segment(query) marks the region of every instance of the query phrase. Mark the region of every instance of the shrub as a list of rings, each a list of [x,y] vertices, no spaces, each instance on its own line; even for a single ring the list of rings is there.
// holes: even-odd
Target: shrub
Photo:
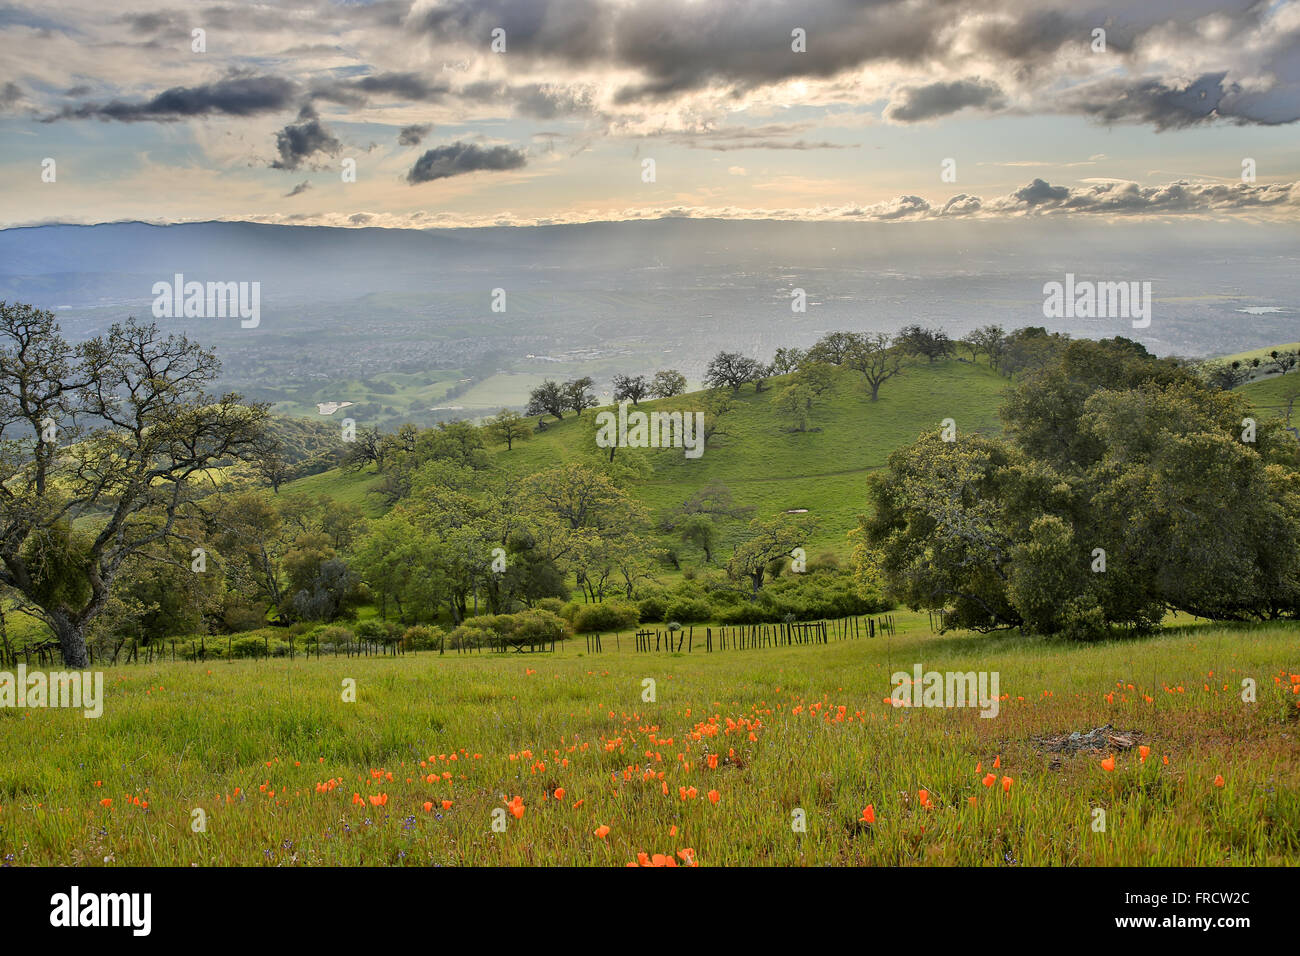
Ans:
[[[564,619],[555,613],[538,608],[534,608],[510,614],[484,615],[468,618],[448,636],[448,645],[452,647],[482,647],[499,646],[501,640],[524,642],[562,640],[567,636],[568,632]]]
[[[403,633],[401,638],[403,647],[408,650],[429,650],[440,649],[446,636],[445,632],[440,627],[418,624],[407,628]]]
[[[399,639],[401,632],[400,624],[375,618],[360,621],[355,628],[357,637],[364,641],[386,644],[393,643]]]
[[[761,601],[748,601],[728,606],[722,609],[718,613],[717,619],[720,623],[728,625],[745,625],[775,622],[783,619],[781,614],[771,605]]]
[[[634,627],[640,622],[638,607],[624,602],[611,601],[580,606],[573,619],[574,629],[581,634],[600,631],[611,632]]]
[[[468,618],[465,622],[453,629],[448,638],[448,645],[452,648],[471,648],[483,646],[490,646],[498,640],[499,636],[489,622],[484,621],[487,616]]]
[[[280,640],[270,640],[264,636],[255,634],[232,639],[230,643],[230,656],[234,658],[254,658],[263,657],[268,655],[277,657],[288,655],[288,645]]]
[[[840,560],[834,552],[826,551],[817,555],[813,560],[809,562],[808,569],[810,571],[839,569],[840,565]]]
[[[353,631],[348,628],[337,625],[325,625],[316,627],[308,640],[314,640],[320,644],[322,652],[346,645],[356,640],[356,636]]]
[[[714,615],[714,607],[704,598],[675,597],[668,604],[664,612],[664,618],[673,621],[687,623],[696,623],[710,620]]]
[[[662,595],[650,595],[637,602],[640,622],[660,622],[664,620],[666,609],[668,605],[668,599]]]
[[[550,612],[557,615],[563,616],[562,610],[565,606],[565,602],[559,598],[553,597],[548,597],[538,600],[535,604],[535,608]]]
[[[546,642],[563,640],[568,632],[564,620],[552,612],[541,609],[532,609],[519,612],[511,616],[514,620],[513,630],[510,636],[513,640],[524,642]]]

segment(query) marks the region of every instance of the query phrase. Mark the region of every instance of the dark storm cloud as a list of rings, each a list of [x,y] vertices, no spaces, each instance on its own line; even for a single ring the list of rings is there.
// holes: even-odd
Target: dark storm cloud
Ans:
[[[420,157],[407,175],[407,181],[412,185],[479,171],[499,171],[521,168],[527,163],[524,150],[505,146],[483,147],[458,141],[452,144],[428,150]]]
[[[272,162],[271,169],[295,170],[312,155],[318,153],[335,156],[343,145],[321,124],[315,110],[306,105],[300,112],[296,123],[287,126],[275,135],[279,159]]]
[[[798,3],[754,3],[749,0],[652,0],[611,5],[592,0],[450,0],[407,20],[436,44],[459,43],[486,51],[495,27],[506,31],[507,54],[559,67],[629,69],[640,75],[615,92],[616,104],[655,101],[706,88],[739,95],[756,87],[799,77],[830,77],[878,63],[924,68],[944,62],[959,70],[962,60],[998,62],[997,74],[915,88],[895,107],[895,118],[905,123],[944,115],[966,106],[995,107],[1009,82],[1035,89],[1049,76],[1063,79],[1062,61],[1084,63],[1091,57],[1110,57],[1115,68],[1133,69],[1144,43],[1222,56],[1228,66],[1238,42],[1258,31],[1273,31],[1248,61],[1250,71],[1267,78],[1263,88],[1245,94],[1229,85],[1216,87],[1223,74],[1207,73],[1190,86],[1172,76],[1116,76],[1068,100],[1067,110],[1106,122],[1142,123],[1166,128],[1219,118],[1240,123],[1283,123],[1300,119],[1300,32],[1278,26],[1275,5],[1247,0],[1154,0],[1116,12],[1113,6],[1041,8],[1028,4],[990,4],[964,0],[808,0]],[[806,30],[807,53],[791,51],[791,30]],[[1093,30],[1106,30],[1106,53],[1092,53]],[[1212,43],[1204,33],[1205,17],[1213,14],[1218,34]]]
[[[433,124],[414,124],[403,128],[399,131],[398,138],[398,145],[411,146],[419,145],[423,138],[431,132],[433,128]]]
[[[1133,81],[1107,80],[1065,93],[1063,100],[1069,109],[1086,114],[1100,123],[1138,122],[1152,125],[1159,130],[1185,128],[1219,119],[1238,124],[1256,123],[1269,125],[1293,122],[1300,118],[1300,92],[1295,89],[1245,94],[1237,84],[1225,83],[1226,72],[1205,74],[1183,86],[1171,85],[1159,79],[1144,79]]]
[[[991,19],[977,26],[973,39],[975,47],[985,53],[1009,62],[1025,73],[1045,67],[1052,67],[1058,54],[1072,51],[1092,55],[1093,29],[1105,28],[1107,55],[1125,54],[1131,51],[1139,30],[1132,25],[1116,22],[1111,12],[1077,9],[1066,13],[1059,10],[1025,10],[1012,19]]]
[[[304,181],[295,185],[289,192],[285,194],[284,198],[291,198],[299,195],[311,188],[311,184],[309,180],[304,180]]]
[[[333,79],[315,83],[309,92],[312,98],[354,106],[363,106],[373,97],[390,97],[406,101],[439,102],[450,92],[450,86],[442,81],[432,81],[420,74],[408,72],[387,72],[346,79]]]
[[[46,118],[46,122],[62,119],[96,119],[128,122],[151,121],[165,122],[212,115],[223,115],[244,117],[287,109],[291,106],[297,90],[296,84],[282,77],[263,75],[237,75],[212,83],[189,87],[173,87],[143,102],[130,103],[118,100],[102,104],[87,103],[77,107],[65,107],[60,113]]]
[[[982,107],[988,109],[997,109],[1005,105],[1005,99],[999,87],[995,83],[973,80],[962,80],[951,82],[938,82],[919,87],[909,87],[900,91],[900,100],[887,108],[885,115],[896,122],[918,122],[948,115],[968,107]]]
[[[660,98],[722,82],[745,88],[796,76],[827,76],[878,59],[913,61],[942,52],[937,36],[952,20],[940,3],[928,9],[896,0],[866,6],[850,0],[823,0],[801,5],[754,4],[745,0],[671,0],[614,6],[589,0],[452,0],[422,14],[415,24],[436,42],[457,41],[488,46],[493,28],[505,29],[508,55],[520,55],[577,66],[610,65],[638,69],[646,78],[620,91],[620,102]],[[796,27],[807,31],[808,53],[793,52],[791,32]]]
[[[605,60],[610,55],[610,33],[615,21],[610,6],[593,0],[450,0],[424,12],[414,21],[416,29],[427,33],[434,41],[466,41],[481,44],[486,49],[496,28],[504,29],[508,53],[516,52],[574,63],[592,63]]]

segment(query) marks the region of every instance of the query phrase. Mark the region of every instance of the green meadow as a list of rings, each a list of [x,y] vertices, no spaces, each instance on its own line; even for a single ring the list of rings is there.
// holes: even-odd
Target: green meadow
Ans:
[[[586,655],[580,638],[553,654],[448,654],[143,665],[108,669],[102,718],[66,710],[0,710],[0,860],[21,865],[625,865],[639,859],[715,865],[1294,865],[1300,861],[1300,651],[1295,627],[1180,625],[1147,639],[1086,645],[1015,636],[935,635],[924,616],[901,612],[896,636],[706,654],[638,654],[605,638],[605,653]],[[982,718],[978,709],[897,707],[889,701],[892,673],[924,670],[998,672],[998,716]],[[1061,751],[1060,741],[1109,725],[1116,737],[1095,750]],[[1257,687],[1253,702],[1242,700],[1247,678]],[[355,702],[344,701],[347,680],[355,681]]]

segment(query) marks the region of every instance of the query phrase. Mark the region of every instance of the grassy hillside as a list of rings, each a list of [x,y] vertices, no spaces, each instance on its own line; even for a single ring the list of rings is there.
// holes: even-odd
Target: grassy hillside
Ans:
[[[1008,381],[985,366],[950,359],[932,364],[917,362],[882,387],[878,402],[871,402],[861,374],[847,369],[834,369],[834,384],[812,413],[811,431],[791,432],[773,404],[789,377],[773,378],[761,394],[748,385],[740,391],[716,438],[698,459],[688,459],[677,449],[617,450],[620,460],[641,459],[646,476],[629,479],[629,490],[656,518],[714,480],[731,489],[737,504],[754,508],[757,515],[769,515],[792,509],[805,509],[819,521],[809,552],[831,551],[844,558],[850,549],[845,535],[865,505],[864,477],[884,465],[890,452],[952,417],[961,433],[1000,431],[998,408]],[[493,463],[518,479],[570,460],[596,461],[607,453],[595,446],[595,416],[598,408],[556,422],[548,416],[545,429],[508,451],[503,444],[489,448]],[[362,505],[369,514],[378,514],[382,507],[376,496],[367,493],[378,481],[372,472],[352,473],[335,470],[289,483],[283,493],[323,494]],[[1265,415],[1284,414],[1288,395],[1300,391],[1300,373],[1252,382],[1240,390]],[[641,411],[703,410],[703,393],[690,393],[673,399],[641,402]]]
[[[1246,384],[1239,389],[1250,401],[1263,416],[1285,416],[1290,398],[1300,396],[1300,372],[1293,372],[1283,376],[1275,376]],[[1295,416],[1300,415],[1300,398],[1297,398],[1293,424],[1297,421]]]
[[[1284,344],[1273,345],[1220,357],[1218,360],[1225,362],[1239,361],[1246,363],[1255,358],[1263,360],[1267,359],[1270,353],[1275,350],[1281,352],[1300,350],[1300,342],[1293,342]]]
[[[379,482],[372,470],[358,471],[337,468],[292,481],[283,486],[281,495],[303,495],[314,498],[325,496],[344,503],[360,505],[370,517],[379,516],[384,509],[378,497],[368,493]]]
[[[986,367],[955,361],[915,364],[882,387],[878,402],[871,402],[860,373],[836,368],[834,384],[813,412],[810,432],[790,432],[772,404],[789,377],[777,377],[759,394],[746,385],[720,427],[726,434],[707,445],[700,459],[687,459],[680,449],[618,450],[617,455],[642,457],[651,470],[648,477],[630,482],[631,492],[657,516],[716,479],[731,489],[737,504],[756,508],[756,514],[768,515],[791,509],[807,509],[819,522],[812,548],[845,554],[849,548],[844,536],[864,506],[863,479],[868,472],[884,465],[890,452],[951,416],[965,433],[999,430],[997,410],[1006,381]],[[567,460],[591,460],[602,451],[595,447],[595,413],[591,409],[578,418],[570,415],[507,452],[503,445],[492,450],[494,462],[520,478]],[[639,410],[703,410],[702,394],[692,393],[672,399],[642,402]]]

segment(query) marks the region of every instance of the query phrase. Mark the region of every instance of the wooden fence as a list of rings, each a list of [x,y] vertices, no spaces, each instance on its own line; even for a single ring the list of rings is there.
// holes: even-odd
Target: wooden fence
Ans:
[[[699,642],[694,639],[696,627],[641,629],[633,634],[630,649],[638,653],[693,653],[697,648],[706,653],[786,646],[823,644],[896,633],[892,614],[873,618],[857,617],[809,622],[702,627]],[[138,641],[120,643],[110,660],[101,660],[100,665],[120,663],[191,662],[244,659],[268,659],[272,656],[269,635],[263,635],[264,653],[233,657],[233,636],[154,641],[144,646]],[[304,643],[287,634],[287,652],[278,656],[291,659],[330,656],[360,657],[403,656],[410,652],[399,642],[384,643],[358,640],[335,644],[326,652],[319,643]],[[426,651],[439,654],[526,653],[555,652],[571,642],[494,638],[491,642],[474,646],[442,646]],[[21,661],[28,665],[62,667],[58,643],[51,641],[18,649],[0,643],[0,668],[14,667]],[[581,634],[587,654],[600,654],[610,650],[621,654],[621,634]],[[224,643],[225,654],[209,654],[209,646]],[[92,650],[90,665],[96,664]]]

